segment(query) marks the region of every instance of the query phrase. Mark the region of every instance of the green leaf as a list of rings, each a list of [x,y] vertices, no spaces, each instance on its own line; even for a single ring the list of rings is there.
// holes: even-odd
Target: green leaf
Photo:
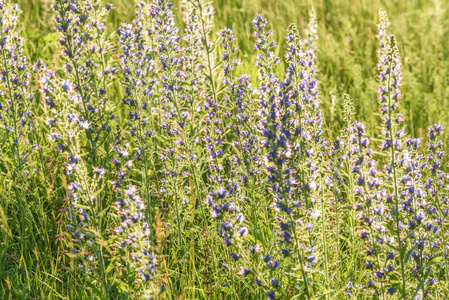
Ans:
[[[110,207],[109,206],[107,207],[98,213],[97,217],[100,217],[102,216],[106,213],[107,209],[108,211]]]
[[[412,297],[411,298],[411,299],[415,299],[415,295],[416,296],[418,292],[421,288],[428,277],[430,273],[431,269],[429,268],[421,281],[416,288]]]
[[[86,205],[83,205],[78,203],[73,205],[78,208],[82,208],[85,209],[90,210],[90,207]]]
[[[404,260],[403,264],[406,265],[408,261],[409,260],[411,255],[415,248],[415,246],[413,246],[407,253],[405,257],[404,256]]]
[[[84,282],[90,289],[98,298],[102,299],[103,295],[103,293],[88,280],[85,280]]]
[[[104,190],[104,185],[103,187],[95,192],[92,196],[93,197],[97,196],[98,195]]]
[[[118,257],[118,255],[115,255],[112,259],[107,268],[106,269],[105,273],[108,274],[115,266],[115,262],[117,261]]]
[[[221,288],[222,292],[223,292],[229,295],[232,293],[229,285],[228,284],[224,284],[226,285]]]
[[[394,232],[395,230],[392,223],[386,223],[385,226],[390,232]]]
[[[397,275],[395,274],[391,274],[389,277],[391,283],[395,285],[400,284],[400,282]]]
[[[426,264],[426,266],[429,266],[433,264],[442,260],[444,258],[441,256],[437,256],[439,257],[435,257]]]
[[[386,243],[386,245],[394,250],[399,252],[399,249],[396,247],[388,243]]]

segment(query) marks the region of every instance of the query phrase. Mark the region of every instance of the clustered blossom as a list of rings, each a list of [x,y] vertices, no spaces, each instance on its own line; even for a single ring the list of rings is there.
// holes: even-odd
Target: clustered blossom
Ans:
[[[387,13],[385,11],[381,10],[379,12],[379,24],[377,24],[378,29],[378,33],[375,37],[379,39],[379,47],[377,51],[381,56],[386,55],[386,51],[388,47],[388,42],[387,27],[391,25],[391,24],[388,19]]]
[[[158,66],[160,70],[159,83],[160,95],[161,137],[166,140],[159,151],[161,164],[160,184],[158,194],[159,200],[168,206],[169,210],[165,211],[167,218],[174,219],[177,241],[180,253],[189,253],[188,246],[181,235],[184,228],[195,224],[183,219],[190,214],[195,214],[192,209],[197,209],[201,214],[200,224],[209,235],[206,208],[202,201],[204,197],[205,184],[202,179],[202,164],[205,159],[206,149],[200,148],[202,142],[207,142],[202,138],[204,133],[198,125],[203,121],[201,108],[207,99],[216,99],[212,74],[213,64],[213,58],[211,54],[209,36],[212,20],[213,10],[202,1],[183,1],[185,28],[185,36],[181,38],[179,30],[174,21],[172,6],[165,1],[155,1],[151,8],[151,15],[154,20],[152,29],[155,37]],[[207,245],[203,243],[203,252],[210,251]],[[207,266],[201,266],[202,272],[208,272]]]
[[[172,9],[172,5],[162,1],[156,1],[151,7],[151,15],[154,20],[153,29],[155,35],[156,49],[161,70],[159,82],[160,87],[161,128],[162,126],[161,136],[168,138],[160,152],[160,159],[163,165],[159,193],[161,199],[174,206],[172,213],[176,214],[177,222],[181,222],[182,204],[187,204],[191,202],[194,206],[200,192],[199,181],[199,155],[197,145],[200,141],[199,130],[192,125],[197,119],[197,113],[199,106],[198,101],[203,97],[197,84],[200,74],[196,69],[197,58],[194,57],[196,53],[192,47],[187,51],[181,45],[181,38],[179,34],[179,30],[175,25]]]
[[[273,72],[276,65],[280,62],[280,58],[274,56],[273,50],[277,45],[275,41],[269,41],[270,37],[274,35],[273,30],[266,30],[267,25],[268,23],[267,19],[262,18],[261,14],[257,14],[253,21],[254,32],[253,35],[256,39],[254,47],[258,52],[256,59],[256,66],[258,66],[259,76],[259,80],[269,81],[265,77],[269,77],[275,81]]]
[[[337,136],[333,141],[331,145],[326,148],[327,152],[326,156],[327,160],[327,171],[322,176],[324,177],[323,181],[324,185],[322,190],[329,191],[332,195],[329,200],[331,208],[335,213],[331,218],[337,225],[327,229],[326,231],[337,236],[341,234],[341,231],[347,228],[344,223],[341,225],[339,221],[342,216],[340,212],[346,205],[355,203],[352,193],[346,193],[346,190],[353,190],[354,183],[350,175],[351,161],[353,155],[351,151],[350,131],[352,118],[354,111],[353,103],[349,95],[345,94],[343,98],[344,115],[343,120],[346,126],[343,130],[344,137]],[[355,222],[355,213],[351,213],[348,219],[350,227],[351,237],[353,241],[356,239],[354,226],[350,226]],[[339,256],[340,247],[342,241],[337,237],[337,251],[336,255]],[[353,290],[349,289],[345,292],[349,296],[354,295]],[[340,268],[339,263],[336,268]]]
[[[423,160],[423,155],[419,153],[420,140],[415,138],[406,138],[405,130],[400,126],[404,120],[403,116],[398,110],[401,93],[399,88],[402,80],[401,65],[394,37],[387,35],[386,29],[389,24],[385,12],[381,11],[378,39],[380,39],[379,62],[381,85],[378,92],[378,99],[381,106],[382,131],[383,139],[380,145],[381,150],[387,153],[388,163],[383,165],[383,182],[389,182],[381,189],[382,199],[374,210],[385,218],[373,217],[373,224],[380,220],[376,228],[381,228],[384,234],[382,238],[376,238],[376,242],[383,246],[371,251],[373,255],[388,251],[386,257],[390,262],[376,262],[385,265],[382,269],[375,270],[374,275],[381,283],[381,288],[376,291],[382,295],[399,293],[402,297],[406,298],[409,292],[406,288],[406,280],[417,283],[422,282],[424,294],[435,285],[435,281],[425,282],[432,269],[431,265],[434,257],[430,248],[435,248],[440,242],[435,236],[439,235],[438,221],[434,221],[437,210],[435,206],[428,202],[428,194],[425,188],[426,184],[423,180],[423,173],[427,167]],[[397,274],[400,285],[390,281],[390,274]],[[418,297],[426,297],[420,293]],[[373,232],[370,237],[374,240]],[[410,279],[408,274],[412,274]]]
[[[95,194],[101,187],[106,170],[100,167],[90,167],[81,157],[82,153],[79,140],[86,128],[85,123],[76,112],[77,103],[74,90],[66,87],[66,81],[56,76],[55,72],[42,65],[41,69],[42,77],[41,82],[42,86],[41,90],[45,104],[45,109],[47,117],[46,123],[49,132],[47,138],[59,155],[63,156],[67,183],[67,193],[66,197],[68,218],[67,230],[72,234],[74,242],[71,253],[81,257],[78,266],[88,274],[92,274],[92,267],[97,263],[94,255],[95,237],[91,231],[96,225],[97,220],[94,219],[97,201]]]
[[[128,160],[129,153],[126,147],[126,143],[122,148],[117,143],[114,147],[117,154],[113,161],[116,169],[117,179],[111,181],[114,190],[117,196],[115,204],[120,221],[120,226],[114,229],[116,236],[116,240],[120,251],[126,253],[122,257],[124,264],[126,270],[132,269],[133,274],[126,274],[127,278],[138,277],[138,284],[132,282],[131,284],[139,287],[133,289],[136,294],[143,296],[147,299],[153,299],[158,293],[164,290],[157,285],[159,281],[156,276],[157,260],[155,255],[152,250],[154,245],[151,244],[151,223],[148,223],[148,210],[144,199],[141,197],[135,185],[127,184],[126,178],[127,174],[126,170],[132,166],[132,159]]]
[[[105,248],[98,240],[102,238],[100,212],[104,211],[105,187],[111,175],[108,169],[109,142],[111,129],[110,122],[115,118],[108,100],[106,88],[116,73],[116,68],[108,66],[107,55],[110,46],[105,34],[106,27],[104,23],[111,5],[102,5],[101,1],[67,1],[59,0],[52,6],[57,14],[55,20],[56,28],[60,35],[59,43],[62,47],[65,60],[63,77],[57,77],[53,71],[43,68],[42,89],[48,114],[47,124],[50,130],[48,140],[54,144],[56,149],[66,160],[67,190],[66,198],[68,215],[67,228],[74,240],[72,253],[77,259],[79,268],[84,275],[90,276],[102,282],[103,292],[107,295],[108,279],[106,275],[105,257],[97,254],[103,252]]]
[[[231,144],[234,150],[238,154],[230,156],[230,161],[234,168],[232,169],[241,184],[245,186],[249,184],[253,187],[260,179],[262,163],[262,159],[260,145],[260,138],[253,132],[257,132],[256,121],[255,117],[252,113],[257,103],[252,99],[252,95],[255,90],[251,85],[249,76],[245,74],[236,77],[235,71],[241,62],[236,56],[237,47],[235,43],[235,37],[230,29],[224,29],[221,33],[221,45],[223,49],[223,60],[224,82],[227,92],[223,100],[227,109],[224,113],[226,120],[226,126],[231,130],[232,138]]]
[[[257,90],[258,100],[258,109],[257,113],[259,120],[257,124],[260,132],[263,138],[261,142],[264,148],[277,147],[275,145],[271,146],[270,142],[276,143],[275,134],[269,130],[276,129],[276,126],[270,126],[277,121],[277,104],[280,92],[280,84],[279,80],[274,74],[274,68],[280,62],[280,58],[274,56],[273,49],[277,44],[273,41],[268,41],[273,34],[272,31],[266,29],[268,22],[260,15],[256,15],[253,21],[253,25],[254,31],[253,35],[256,39],[255,47],[258,51],[256,58],[256,66],[258,66],[260,85]],[[271,299],[277,296],[280,285],[277,277],[271,278],[277,281],[277,285],[270,285],[270,281],[263,277],[261,278],[256,278],[255,282],[257,286],[263,286],[267,293],[267,297]],[[269,270],[269,276],[275,275],[275,271],[280,267],[280,261],[278,255],[270,255],[270,252],[260,256]],[[268,183],[275,184],[284,179],[268,175]],[[278,198],[279,191],[277,191],[276,186],[269,189],[274,195],[275,202]],[[291,234],[287,232],[285,237],[290,244],[292,241]],[[266,171],[269,174],[275,169],[269,166]],[[288,155],[288,151],[284,151],[280,154]],[[267,155],[267,162],[272,161]],[[286,256],[289,252],[284,252]]]
[[[448,186],[448,174],[442,169],[444,156],[446,155],[443,142],[441,139],[443,132],[443,127],[438,123],[428,127],[428,136],[429,140],[428,145],[429,152],[425,157],[426,162],[422,165],[428,168],[430,174],[424,184],[424,186],[429,196],[429,202],[430,202],[426,208],[428,213],[430,214],[430,219],[437,227],[435,239],[430,243],[433,250],[439,249],[442,252],[440,254],[446,262],[449,256],[448,253],[449,246],[448,242],[448,231],[443,229],[443,224],[444,220],[449,214],[449,200],[447,192]],[[446,275],[448,270],[446,265]]]
[[[112,161],[115,168],[115,179],[110,181],[117,196],[115,204],[120,217],[121,225],[115,229],[120,251],[124,253],[124,270],[132,270],[125,276],[129,278],[138,277],[138,288],[133,289],[135,293],[149,299],[153,299],[165,290],[165,286],[160,284],[160,279],[157,275],[157,260],[154,252],[156,236],[151,231],[156,224],[152,216],[155,205],[152,201],[149,183],[149,161],[154,161],[151,151],[155,127],[152,121],[157,104],[155,93],[157,82],[157,71],[154,58],[156,54],[153,36],[151,6],[139,1],[136,5],[135,18],[132,24],[123,24],[118,30],[122,52],[121,57],[121,65],[123,72],[125,95],[121,102],[127,106],[128,130],[115,137],[114,148],[116,154]],[[133,182],[129,179],[139,174],[142,179]],[[138,187],[134,185],[137,181]]]
[[[372,275],[369,280],[367,286],[371,290],[374,295],[380,295],[384,296],[385,272],[390,272],[391,266],[390,260],[394,258],[394,254],[387,255],[387,262],[383,261],[383,257],[380,255],[384,244],[393,242],[395,240],[389,236],[389,231],[383,224],[387,218],[386,209],[384,202],[386,195],[386,191],[381,188],[382,180],[379,176],[379,172],[377,168],[378,163],[373,157],[373,149],[369,147],[370,143],[370,139],[366,136],[366,131],[365,124],[356,120],[349,128],[350,153],[352,158],[350,162],[351,170],[351,175],[354,179],[354,200],[353,209],[357,212],[362,223],[362,228],[359,233],[360,237],[366,246],[365,253],[366,258],[365,263],[365,268],[372,271]],[[387,268],[383,267],[387,264]],[[379,282],[377,286],[375,282]]]
[[[374,270],[374,277],[381,282],[380,292],[382,296],[386,294],[395,294],[398,290],[396,285],[391,286],[387,275],[393,272],[397,273],[402,286],[400,293],[405,298],[405,278],[406,262],[404,258],[410,244],[402,239],[401,232],[408,229],[405,221],[413,214],[412,203],[415,204],[413,192],[414,188],[413,181],[410,190],[404,189],[404,193],[400,192],[401,184],[399,173],[401,169],[405,171],[405,164],[412,161],[404,159],[410,154],[403,149],[405,132],[400,126],[404,119],[401,113],[397,112],[401,95],[399,88],[402,78],[400,61],[393,36],[387,36],[386,29],[389,23],[385,13],[381,12],[380,17],[379,33],[378,37],[380,41],[379,59],[380,79],[381,85],[378,91],[378,100],[380,104],[383,140],[380,145],[381,150],[387,152],[389,163],[384,165],[384,181],[391,182],[392,188],[388,187],[381,190],[383,196],[377,207],[374,208],[384,216],[377,225],[377,231],[381,230],[383,234],[381,239],[376,239],[380,249],[370,249],[374,255],[380,255],[381,251],[386,251],[386,245],[394,246],[398,248],[388,249],[387,263],[378,262],[378,264],[386,264],[385,268]],[[406,175],[402,187],[409,183]],[[406,201],[402,203],[400,197],[407,197]],[[412,197],[408,198],[407,192],[412,192]]]
[[[174,148],[176,146],[184,145],[185,141],[181,139],[181,129],[184,128],[186,121],[191,117],[189,113],[181,111],[179,98],[183,96],[183,83],[186,79],[186,74],[182,71],[183,57],[181,56],[182,50],[178,33],[178,29],[174,23],[172,8],[172,4],[168,4],[164,1],[157,1],[151,7],[151,15],[154,19],[154,31],[158,58],[161,68],[160,83],[161,87],[162,121],[162,134],[172,138],[170,140],[176,139],[176,141],[170,143],[169,147],[163,149],[160,159],[168,165],[167,167],[172,169],[164,169],[163,171],[167,177],[162,180],[162,186],[159,193],[163,196],[168,191],[166,186],[168,178],[173,178],[177,175],[176,165],[177,155]]]
[[[344,178],[342,170],[344,170],[345,164],[349,156],[346,150],[347,143],[341,138],[337,137],[329,148],[327,153],[328,157],[328,161],[327,165],[328,171],[328,176],[324,180],[325,185],[326,183],[327,188],[331,190],[333,195],[334,203],[337,208],[339,203],[344,201],[342,190],[345,184]]]
[[[228,246],[234,243],[233,234],[237,229],[233,227],[235,220],[231,219],[226,219],[228,213],[234,213],[236,209],[235,205],[232,201],[234,190],[231,185],[227,185],[227,180],[225,170],[226,158],[224,155],[224,145],[223,141],[224,127],[222,120],[222,112],[219,108],[219,106],[213,99],[206,96],[204,106],[206,112],[206,116],[203,122],[204,124],[203,133],[204,131],[203,141],[208,153],[208,165],[210,173],[208,178],[210,191],[205,197],[204,202],[210,209],[212,218],[218,220],[223,220],[219,234],[223,239],[224,244]]]
[[[280,82],[270,73],[263,77],[259,91],[259,129],[264,139],[263,144],[267,151],[266,155],[269,190],[274,198],[274,206],[279,213],[278,217],[280,228],[278,234],[281,238],[282,254],[287,257],[292,257],[292,266],[299,266],[303,277],[304,285],[303,293],[309,297],[308,279],[305,271],[317,262],[316,249],[314,245],[316,230],[315,226],[322,213],[316,206],[320,185],[319,179],[320,175],[316,161],[322,159],[322,150],[325,146],[321,137],[321,126],[322,122],[321,113],[318,107],[318,98],[317,81],[314,77],[314,53],[310,50],[303,52],[302,43],[295,27],[291,26],[288,31],[287,40],[288,50],[285,56],[288,66],[284,81]],[[265,22],[257,19],[253,22],[256,31],[255,36],[265,36],[266,32],[259,32],[265,28]],[[261,64],[259,59],[260,74],[265,74],[266,70],[270,70],[271,62]],[[262,49],[262,53],[270,53],[263,47],[255,47]]]
[[[444,264],[444,273],[448,275],[448,263],[447,265],[449,244],[448,243],[448,232],[444,225],[445,218],[449,215],[448,180],[448,175],[443,169],[443,161],[445,154],[443,141],[441,139],[443,132],[443,127],[438,123],[428,127],[428,153],[424,158],[425,162],[422,164],[422,168],[427,167],[430,174],[424,183],[424,187],[427,191],[428,197],[428,203],[424,203],[426,212],[428,217],[428,222],[424,224],[429,233],[427,243],[428,253],[421,252],[418,258],[421,259],[421,265],[434,257],[442,257]],[[438,283],[433,272],[426,283],[426,289],[423,296],[434,293]]]
[[[140,253],[131,253],[132,260],[139,260],[141,267],[144,266],[146,270],[141,269],[139,272],[144,281],[148,280],[149,275],[154,275],[156,260],[154,254],[149,252],[149,237],[151,233],[150,226],[146,221],[145,212],[146,207],[135,186],[129,184],[122,192],[122,198],[117,199],[116,204],[118,212],[120,215],[121,225],[114,230],[119,234],[123,234],[124,236],[119,242],[121,247],[129,247]],[[141,259],[148,256],[149,263],[144,261]]]
[[[236,69],[241,62],[236,56],[237,46],[235,42],[235,38],[230,29],[224,29],[221,33],[221,43],[223,50],[223,64],[224,78],[223,83],[225,84],[227,93],[223,99],[226,109],[224,113],[225,117],[225,124],[229,131],[230,135],[229,140],[231,144],[232,153],[228,158],[228,163],[230,166],[230,174],[237,191],[235,201],[244,208],[249,208],[243,211],[250,213],[249,217],[254,227],[252,235],[256,238],[260,233],[257,227],[257,206],[261,211],[267,203],[264,198],[257,195],[264,195],[262,171],[263,169],[263,158],[261,154],[260,138],[257,134],[257,117],[251,113],[256,110],[257,102],[252,99],[252,95],[255,90],[251,86],[248,75],[244,74],[239,76],[235,74]],[[256,275],[257,262],[255,265],[251,256],[249,256],[249,261],[242,260],[242,264],[247,264],[246,269],[240,264],[240,274],[246,276],[251,270],[251,265]],[[239,228],[239,233],[247,234],[250,230],[245,226]],[[260,247],[256,242],[249,246],[251,253],[251,247],[256,248]],[[247,245],[244,249],[248,249]]]
[[[334,198],[333,203],[336,209],[338,209],[339,205],[345,203],[351,195],[346,195],[343,193],[347,184],[349,189],[353,189],[353,183],[350,176],[347,174],[350,168],[350,161],[353,155],[351,149],[350,131],[352,123],[352,117],[354,114],[354,110],[353,103],[349,95],[345,94],[343,97],[344,117],[343,119],[347,126],[343,129],[344,137],[339,136],[335,138],[332,144],[328,149],[327,155],[328,159],[327,165],[328,171],[324,181],[327,187],[332,193]]]
[[[228,249],[228,256],[232,257],[235,261],[239,260],[241,256],[237,251],[240,239],[239,236],[245,236],[247,232],[246,226],[244,231],[240,231],[239,226],[245,219],[244,215],[238,212],[241,208],[236,206],[235,200],[235,196],[238,192],[238,185],[233,184],[233,179],[227,179],[225,168],[227,164],[226,147],[224,143],[225,138],[225,128],[223,122],[223,111],[212,95],[206,96],[203,107],[206,113],[205,119],[203,121],[204,125],[203,132],[203,141],[208,154],[208,165],[210,174],[208,178],[209,183],[208,188],[209,191],[204,200],[205,205],[210,209],[211,216],[219,225],[218,234],[222,239],[224,244]],[[227,261],[222,263],[223,268],[233,268]]]
[[[27,161],[29,156],[37,146],[37,144],[32,145],[32,133],[34,126],[32,117],[31,106],[34,101],[34,96],[31,90],[30,82],[32,74],[39,67],[40,63],[30,68],[26,57],[23,53],[23,39],[19,34],[18,24],[20,11],[18,4],[11,5],[8,1],[1,0],[0,3],[0,47],[1,57],[0,80],[1,84],[0,95],[2,100],[0,104],[0,126],[2,133],[3,143],[8,146],[2,148],[6,153],[13,165],[14,171],[26,176],[30,171]]]
[[[185,90],[185,95],[183,95],[187,108],[191,108],[188,112],[192,119],[196,113],[195,109],[198,104],[196,101],[201,92],[200,91],[204,85],[206,79],[203,75],[204,70],[205,52],[204,45],[202,39],[201,8],[196,1],[188,1],[183,5],[187,6],[185,8],[184,17],[186,25],[185,32],[183,39],[186,45],[182,50],[183,51],[182,60],[182,69],[189,81],[189,85]]]
[[[224,83],[227,92],[222,101],[226,104],[222,109],[211,99],[207,97],[204,107],[207,113],[204,141],[210,155],[210,175],[209,180],[212,191],[206,197],[205,202],[211,209],[212,217],[220,222],[219,234],[222,238],[229,251],[230,260],[235,261],[230,265],[224,262],[223,266],[228,269],[232,269],[236,265],[239,269],[238,273],[244,277],[255,273],[252,254],[258,252],[250,249],[258,249],[260,245],[248,246],[244,239],[249,233],[249,229],[245,224],[246,217],[244,208],[250,201],[253,205],[256,199],[249,199],[255,196],[249,189],[248,185],[254,186],[257,180],[256,176],[260,175],[259,168],[261,164],[259,153],[258,139],[252,135],[247,126],[251,126],[250,117],[248,113],[248,97],[252,91],[246,75],[236,77],[234,72],[239,63],[236,54],[235,38],[231,30],[226,28],[220,32],[220,39],[223,52],[222,56],[223,62]],[[231,148],[225,144],[223,140],[230,140]],[[229,168],[228,177],[225,171]],[[229,134],[225,134],[227,126]]]
[[[186,71],[191,73],[190,77],[194,80],[190,84],[195,88],[191,91],[198,93],[198,89],[206,88],[207,94],[212,93],[216,101],[214,76],[213,71],[215,67],[215,60],[211,49],[213,46],[210,41],[210,37],[212,33],[214,9],[204,0],[183,0],[181,3],[185,25],[185,34],[183,39],[186,45],[185,50],[186,59],[187,63],[184,67]],[[193,97],[194,93],[188,96]],[[190,98],[190,103],[194,100]]]
[[[121,57],[121,65],[123,73],[123,84],[125,88],[125,96],[121,102],[128,107],[127,112],[128,122],[127,138],[135,147],[135,152],[134,157],[136,161],[136,168],[143,170],[142,177],[144,198],[148,199],[149,195],[148,176],[148,162],[155,158],[150,155],[150,151],[152,138],[155,134],[155,126],[152,120],[153,113],[155,109],[155,86],[157,82],[154,57],[155,53],[153,47],[152,32],[149,28],[149,5],[140,2],[136,4],[135,18],[132,24],[123,24],[118,30],[122,52]]]
[[[347,143],[344,139],[337,137],[332,144],[325,149],[327,158],[326,170],[322,180],[323,186],[321,188],[332,195],[328,197],[330,206],[335,213],[330,222],[337,225],[326,229],[322,228],[323,233],[337,236],[341,234],[341,230],[344,229],[345,225],[340,223],[341,213],[340,214],[341,209],[346,203],[347,196],[344,194],[348,184],[346,173],[347,167],[347,160],[349,159],[350,155],[347,150]],[[337,238],[336,242],[337,246],[336,256],[339,257],[340,245],[341,241]],[[322,222],[322,226],[325,225],[325,220],[323,217]],[[341,267],[337,263],[337,268]],[[324,215],[326,212],[324,209]]]
[[[62,47],[66,61],[64,68],[66,75],[63,86],[63,90],[73,90],[74,94],[71,100],[79,105],[76,109],[80,119],[85,125],[89,151],[91,156],[92,163],[98,167],[106,162],[98,156],[99,147],[105,144],[105,140],[109,138],[110,127],[109,122],[113,117],[112,108],[108,101],[106,88],[118,69],[107,64],[107,53],[111,46],[106,36],[106,30],[105,21],[112,6],[102,4],[101,0],[73,1],[57,0],[53,7],[57,15],[55,19],[56,27],[60,34],[59,43]]]
[[[312,7],[310,12],[309,15],[310,16],[309,21],[305,30],[306,37],[305,42],[307,50],[310,51],[316,52],[317,48],[316,41],[317,43],[318,37],[318,32],[317,30],[318,26],[316,17],[316,13],[313,7]]]

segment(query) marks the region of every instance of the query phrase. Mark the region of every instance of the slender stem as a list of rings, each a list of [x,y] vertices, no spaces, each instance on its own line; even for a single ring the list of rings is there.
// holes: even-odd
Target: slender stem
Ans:
[[[307,299],[311,299],[309,292],[306,273],[305,274],[304,263],[304,252],[303,248],[299,246],[299,239],[297,234],[296,229],[295,223],[290,213],[288,216],[290,223],[290,227],[291,225],[293,229],[294,241],[294,251],[297,255],[296,260],[300,262],[301,272],[303,276],[305,287],[305,294]],[[280,183],[282,192],[282,196],[285,203],[284,204],[288,206],[288,196],[285,190],[284,184],[284,180],[281,179],[279,183]],[[277,172],[277,178],[282,178],[283,170],[278,165]],[[301,248],[301,255],[299,255],[299,248]]]
[[[398,192],[397,179],[395,157],[393,124],[392,117],[391,94],[391,85],[392,63],[391,60],[389,64],[388,85],[387,89],[388,93],[388,115],[390,123],[389,128],[389,133],[391,141],[391,166],[393,174],[393,180],[395,205],[396,225],[396,234],[398,242],[398,246],[400,257],[401,272],[402,280],[401,295],[405,300],[406,296],[406,280],[403,248],[401,240],[400,232],[400,225],[399,202]]]

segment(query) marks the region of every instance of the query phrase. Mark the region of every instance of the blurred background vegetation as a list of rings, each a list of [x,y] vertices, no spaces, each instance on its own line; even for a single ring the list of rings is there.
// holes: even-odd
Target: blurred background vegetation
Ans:
[[[251,20],[257,12],[269,19],[280,46],[277,55],[282,57],[285,45],[284,40],[287,26],[291,23],[295,23],[303,30],[307,22],[310,8],[313,3],[318,19],[318,57],[321,99],[328,127],[336,135],[342,124],[342,103],[341,96],[344,92],[350,94],[355,103],[357,119],[367,122],[368,128],[374,136],[377,132],[378,123],[376,94],[377,86],[377,53],[378,42],[375,36],[377,32],[378,10],[382,8],[386,10],[391,21],[390,32],[397,37],[402,58],[404,79],[402,108],[405,114],[409,133],[416,138],[425,136],[427,126],[436,122],[442,123],[447,129],[449,121],[449,6],[445,0],[360,0],[355,1],[339,0],[212,0],[216,11],[215,22],[217,31],[226,26],[232,28],[239,40],[244,72],[249,73],[255,82],[257,73],[254,67],[254,55]],[[48,63],[55,63],[58,52],[57,34],[54,30],[51,0],[17,0],[23,11],[24,27],[27,53],[33,61],[43,59]],[[110,15],[109,30],[114,34],[120,23],[132,21],[134,10],[134,0],[109,0],[116,7]],[[179,0],[175,0],[175,9],[180,22]],[[279,68],[279,76],[284,68]]]

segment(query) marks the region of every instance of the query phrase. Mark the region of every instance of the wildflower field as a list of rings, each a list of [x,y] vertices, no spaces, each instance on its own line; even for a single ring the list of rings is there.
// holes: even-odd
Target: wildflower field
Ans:
[[[0,0],[0,299],[384,299],[449,299],[449,167],[446,152],[449,121],[449,5],[443,0],[351,1],[233,0],[114,0]]]

